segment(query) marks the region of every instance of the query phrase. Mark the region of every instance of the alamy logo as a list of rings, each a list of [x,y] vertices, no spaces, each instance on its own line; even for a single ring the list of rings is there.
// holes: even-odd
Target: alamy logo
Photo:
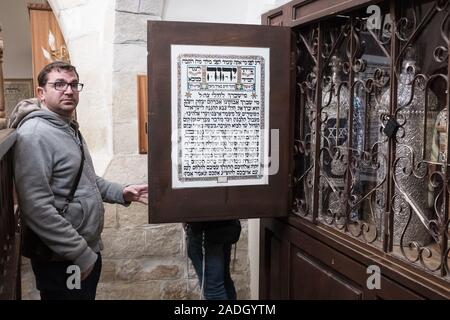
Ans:
[[[381,27],[381,10],[379,6],[375,5],[371,5],[367,8],[366,13],[371,14],[367,19],[367,29],[371,30],[374,29],[380,29]]]
[[[381,289],[381,274],[380,267],[376,265],[371,265],[367,267],[367,269],[366,273],[371,275],[367,278],[366,285],[369,290],[377,289]]]
[[[77,289],[81,289],[81,274],[80,267],[76,265],[71,265],[67,268],[66,273],[71,275],[67,278],[66,285],[69,290]]]

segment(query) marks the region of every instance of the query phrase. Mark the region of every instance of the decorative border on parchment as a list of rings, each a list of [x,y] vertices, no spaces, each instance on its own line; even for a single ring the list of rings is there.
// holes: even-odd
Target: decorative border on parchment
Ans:
[[[230,55],[208,54],[180,54],[177,58],[177,96],[178,94],[177,112],[178,141],[182,141],[181,138],[182,127],[181,118],[182,99],[181,94],[181,60],[185,58],[191,58],[212,59],[216,58],[225,59],[236,59],[259,60],[261,68],[261,86],[260,84],[261,92],[260,91],[261,100],[260,130],[264,133],[260,134],[260,141],[261,153],[264,159],[264,145],[265,115],[266,104],[265,101],[265,61],[264,57],[257,55]],[[219,177],[195,177],[197,178],[182,177],[181,173],[182,171],[182,164],[179,160],[177,169],[178,179],[180,182],[217,181]],[[242,177],[227,176],[227,181],[240,180],[260,179],[265,176],[260,174],[261,175],[254,175]],[[181,144],[178,144],[178,159],[182,159],[182,148]],[[264,170],[262,162],[259,166]]]

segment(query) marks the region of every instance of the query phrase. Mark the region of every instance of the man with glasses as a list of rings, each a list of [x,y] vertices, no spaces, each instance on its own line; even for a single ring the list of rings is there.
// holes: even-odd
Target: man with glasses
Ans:
[[[107,181],[96,175],[88,149],[78,129],[78,123],[72,118],[79,101],[79,95],[83,88],[75,67],[67,63],[58,61],[45,66],[38,76],[37,99],[30,99],[22,101],[16,106],[10,118],[10,127],[17,128],[17,139],[14,152],[15,181],[23,229],[23,254],[30,258],[38,289],[43,300],[52,299],[95,299],[97,285],[100,277],[102,245],[100,235],[103,227],[104,215],[103,201],[128,205],[133,201],[147,203],[147,185],[131,185],[125,186]]]

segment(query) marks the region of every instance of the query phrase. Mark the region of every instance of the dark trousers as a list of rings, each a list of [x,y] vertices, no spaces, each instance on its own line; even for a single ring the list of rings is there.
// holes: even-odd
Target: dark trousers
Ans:
[[[236,292],[234,284],[230,274],[230,261],[232,244],[228,243],[218,243],[205,241],[205,258],[204,296],[206,300],[236,300]],[[200,285],[202,285],[203,275],[203,264],[202,241],[202,232],[193,232],[189,227],[187,231],[188,237],[188,255],[192,262],[197,275],[199,277]]]
[[[73,263],[68,261],[38,261],[31,259],[31,264],[36,280],[36,287],[40,292],[41,300],[95,300],[97,285],[99,281],[102,265],[102,261],[100,253],[98,253],[98,258],[93,269],[87,278],[80,282],[80,289],[75,288],[70,289],[68,285],[68,279],[72,283],[69,278],[75,274],[69,267],[74,265]]]

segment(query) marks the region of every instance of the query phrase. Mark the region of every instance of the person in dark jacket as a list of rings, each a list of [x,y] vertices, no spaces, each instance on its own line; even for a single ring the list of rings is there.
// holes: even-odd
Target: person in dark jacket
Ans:
[[[186,223],[185,227],[187,235],[187,239],[188,255],[193,265],[199,280],[203,297],[207,300],[236,300],[236,290],[230,272],[231,251],[232,245],[238,241],[240,236],[241,228],[239,220],[226,220],[222,221],[200,222]]]
[[[75,67],[65,62],[53,62],[43,68],[38,77],[37,99],[29,99],[20,102],[12,112],[8,127],[17,128],[17,138],[14,150],[14,170],[15,182],[22,223],[25,231],[23,242],[23,252],[30,258],[37,285],[42,299],[95,299],[97,285],[100,277],[102,244],[100,236],[103,228],[104,218],[103,201],[128,205],[133,201],[147,202],[147,185],[122,185],[110,182],[96,175],[87,146],[78,129],[78,124],[73,118],[73,113],[78,104],[80,91],[83,87]],[[71,282],[69,277],[77,275],[78,270],[79,283],[75,280]]]

